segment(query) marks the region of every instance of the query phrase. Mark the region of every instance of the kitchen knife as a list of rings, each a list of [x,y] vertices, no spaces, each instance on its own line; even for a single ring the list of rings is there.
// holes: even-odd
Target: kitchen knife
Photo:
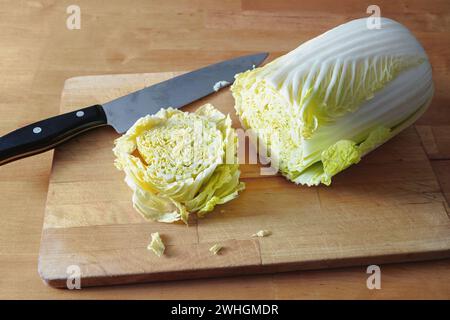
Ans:
[[[215,64],[184,74],[118,98],[102,105],[98,104],[46,119],[26,126],[0,137],[0,165],[25,157],[46,151],[85,131],[105,125],[110,125],[119,133],[124,133],[134,124],[137,119],[148,114],[154,114],[162,108],[168,107],[179,108],[208,95],[216,91],[215,84],[221,81],[232,83],[236,74],[250,69],[261,64],[267,56],[267,52],[240,57]]]

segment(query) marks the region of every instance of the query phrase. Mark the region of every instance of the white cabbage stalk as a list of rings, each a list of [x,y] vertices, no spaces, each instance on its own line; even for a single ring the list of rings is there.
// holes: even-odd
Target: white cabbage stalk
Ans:
[[[237,75],[231,90],[235,99],[235,107],[244,127],[254,129],[261,141],[268,141],[265,147],[277,158],[280,172],[293,182],[307,185],[330,184],[332,176],[343,170],[411,124],[424,113],[433,96],[433,88],[431,67],[425,51],[408,29],[393,20],[381,18],[381,29],[367,29],[366,19],[358,19],[339,26],[303,44],[294,50],[266,65]],[[276,131],[277,139],[271,139]]]
[[[115,164],[118,169],[125,171],[125,180],[133,191],[133,205],[146,219],[163,222],[173,222],[179,220],[187,223],[188,213],[195,212],[200,216],[210,211],[218,204],[222,204],[235,198],[245,185],[239,181],[240,171],[236,159],[237,138],[235,130],[231,126],[231,119],[220,112],[211,105],[207,103],[192,114],[171,108],[161,110],[154,115],[149,115],[140,119],[121,137],[116,140],[113,151],[116,157]]]

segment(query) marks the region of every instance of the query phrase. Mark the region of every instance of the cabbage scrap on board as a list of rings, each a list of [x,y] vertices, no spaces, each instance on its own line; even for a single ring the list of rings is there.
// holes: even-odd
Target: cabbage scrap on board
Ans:
[[[239,191],[244,190],[244,184],[239,181],[240,173],[236,158],[237,138],[235,130],[231,126],[231,119],[220,112],[210,104],[206,104],[193,113],[183,112],[174,108],[162,109],[154,115],[148,115],[140,119],[121,137],[116,140],[113,151],[116,157],[115,164],[118,169],[125,171],[125,181],[133,191],[133,205],[146,219],[168,223],[180,220],[187,223],[189,213],[196,212],[199,217],[212,210],[216,205],[225,203],[237,197]]]
[[[332,177],[353,164],[358,163],[363,156],[388,140],[419,118],[428,107],[433,95],[432,70],[425,51],[408,29],[393,20],[381,18],[381,29],[368,29],[367,19],[354,20],[337,27],[303,44],[294,50],[264,66],[238,74],[231,89],[235,100],[235,108],[244,127],[253,129],[272,157],[276,157],[280,172],[295,183],[311,186],[321,184],[330,185]]]

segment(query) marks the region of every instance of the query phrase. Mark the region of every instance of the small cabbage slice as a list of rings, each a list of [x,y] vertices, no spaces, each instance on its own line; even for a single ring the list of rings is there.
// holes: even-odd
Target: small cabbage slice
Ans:
[[[201,216],[213,210],[216,205],[225,203],[237,197],[239,191],[243,190],[244,184],[239,181],[240,173],[236,158],[237,137],[235,131],[231,126],[231,119],[220,112],[210,104],[206,104],[193,113],[183,112],[174,108],[161,109],[158,113],[141,118],[121,137],[115,141],[114,153],[116,157],[115,164],[118,169],[125,171],[125,181],[133,191],[133,205],[146,219],[168,223],[180,220],[187,223],[189,213],[196,212]]]
[[[148,249],[152,251],[159,257],[160,257],[164,254],[165,248],[165,246],[158,232],[156,232],[151,234],[151,241],[147,248]]]
[[[269,236],[273,233],[271,231],[267,230],[259,230],[259,231],[252,235],[252,237],[264,237]]]
[[[276,156],[280,172],[295,183],[309,185],[330,184],[332,177],[351,165],[359,162],[362,157],[414,122],[426,110],[433,96],[433,86],[431,68],[426,54],[421,45],[405,27],[391,19],[381,18],[381,29],[368,29],[366,19],[358,19],[339,26],[303,44],[294,50],[264,66],[238,74],[231,89],[235,100],[235,107],[244,127],[254,129],[260,140],[266,143],[264,147]]]
[[[218,255],[221,250],[222,250],[223,246],[219,244],[215,243],[212,247],[211,246],[209,250],[212,254],[217,255]]]

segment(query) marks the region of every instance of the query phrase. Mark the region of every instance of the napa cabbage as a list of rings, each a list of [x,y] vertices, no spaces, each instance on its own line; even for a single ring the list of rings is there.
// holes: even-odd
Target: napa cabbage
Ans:
[[[330,184],[333,176],[352,165],[358,163],[362,157],[397,134],[420,117],[428,107],[433,95],[432,71],[427,55],[420,44],[407,28],[393,20],[381,18],[381,29],[369,29],[366,19],[357,19],[339,26],[301,45],[294,50],[261,67],[238,74],[231,88],[235,101],[235,108],[243,126],[255,130],[260,140],[266,142],[265,148],[276,157],[280,172],[293,182],[307,185]],[[275,132],[278,139],[272,138]]]

